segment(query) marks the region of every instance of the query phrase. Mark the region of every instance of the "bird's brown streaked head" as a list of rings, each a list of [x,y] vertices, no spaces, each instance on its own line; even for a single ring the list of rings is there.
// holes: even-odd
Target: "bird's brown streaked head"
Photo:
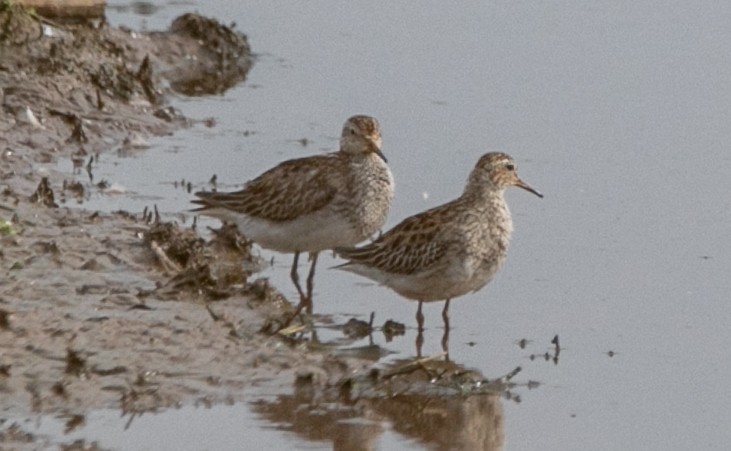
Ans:
[[[513,186],[519,187],[532,193],[542,198],[542,194],[523,181],[518,177],[516,164],[512,157],[502,152],[490,152],[481,157],[470,175],[470,182],[467,186],[478,185],[486,185],[495,186],[504,189]]]
[[[382,141],[379,123],[374,117],[363,115],[356,115],[349,118],[343,126],[340,142],[340,151],[350,154],[364,154],[375,153],[386,162],[388,161],[381,151]]]

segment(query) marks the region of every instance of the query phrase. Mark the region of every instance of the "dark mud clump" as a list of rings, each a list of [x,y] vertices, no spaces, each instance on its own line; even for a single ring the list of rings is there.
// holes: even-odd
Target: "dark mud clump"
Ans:
[[[152,223],[147,231],[143,233],[145,242],[163,271],[173,276],[155,291],[156,295],[165,298],[180,299],[186,293],[198,296],[207,301],[220,300],[242,292],[252,290],[248,283],[248,277],[260,268],[260,260],[251,254],[252,243],[244,238],[233,225],[225,224],[219,229],[211,230],[212,238],[207,242],[200,237],[193,228],[184,228],[173,222],[162,222],[158,220]]]
[[[203,43],[202,47],[208,54],[206,58],[196,58],[194,64],[177,73],[171,84],[173,89],[184,94],[192,96],[197,95],[218,94],[244,79],[250,67],[249,59],[242,59],[242,54],[248,54],[249,50],[247,42],[244,36],[233,31],[234,24],[230,28],[222,27],[214,20],[194,14],[186,14],[174,20],[170,28],[170,32],[180,36],[188,37]]]

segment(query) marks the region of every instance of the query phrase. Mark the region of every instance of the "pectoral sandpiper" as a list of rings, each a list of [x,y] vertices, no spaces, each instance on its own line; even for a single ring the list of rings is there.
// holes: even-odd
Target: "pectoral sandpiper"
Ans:
[[[422,302],[446,300],[442,313],[445,325],[443,345],[446,349],[449,326],[448,311],[450,299],[479,290],[489,282],[504,262],[513,226],[510,213],[504,198],[504,190],[511,186],[520,187],[538,196],[544,196],[517,177],[515,160],[503,153],[493,152],[482,156],[471,173],[461,196],[453,201],[407,218],[372,243],[356,248],[337,248],[335,253],[350,261],[335,267],[367,277],[388,287],[405,297],[419,302],[416,318],[418,323],[417,351],[420,355],[423,325]]]
[[[381,149],[382,141],[379,124],[375,118],[363,115],[350,117],[344,124],[340,140],[340,150],[332,153],[285,161],[245,184],[242,190],[234,192],[196,192],[197,199],[192,202],[201,205],[195,211],[235,223],[241,233],[265,248],[285,253],[295,253],[291,271],[291,278],[300,296],[297,313],[305,306],[311,313],[314,272],[319,252],[336,247],[356,245],[376,232],[385,222],[394,192],[394,181]],[[305,294],[300,286],[298,274],[298,260],[301,252],[309,252],[311,263]]]

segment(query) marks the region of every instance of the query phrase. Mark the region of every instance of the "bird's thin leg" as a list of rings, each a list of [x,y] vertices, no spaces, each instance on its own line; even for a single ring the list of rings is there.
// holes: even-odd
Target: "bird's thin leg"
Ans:
[[[442,317],[444,322],[445,331],[449,329],[449,316],[448,311],[450,303],[450,299],[447,299],[445,302],[442,313]]]
[[[293,263],[290,275],[293,282],[300,296],[300,301],[297,306],[294,314],[287,319],[282,327],[287,327],[291,322],[295,318],[299,316],[302,310],[307,304],[307,298],[303,292],[299,282],[298,269],[299,251],[295,251],[294,256]],[[300,318],[303,323],[304,323],[304,319]]]
[[[314,281],[315,269],[319,253],[317,252],[313,252],[309,254],[309,259],[311,260],[311,264],[310,269],[306,283],[307,291],[307,312],[312,315],[313,305],[313,301],[312,303],[313,295]]]
[[[290,316],[284,323],[282,327],[283,328],[285,328],[289,326],[292,320],[300,315],[302,310],[305,305],[303,301],[299,302],[293,315]],[[300,317],[300,320],[303,325],[305,323],[304,318]]]
[[[424,316],[422,312],[422,301],[418,301],[418,307],[416,315],[417,323],[417,330],[416,345],[417,357],[420,358],[422,354],[422,348],[424,340],[423,334],[424,326],[423,328],[424,322]]]
[[[300,303],[304,302],[307,299],[301,287],[299,282],[298,269],[299,251],[294,251],[294,257],[290,275],[293,282],[300,296]]]
[[[445,360],[449,361],[449,351],[448,347],[450,327],[449,322],[448,307],[449,309],[450,299],[446,299],[444,307],[442,312],[442,316],[444,323],[444,331],[442,339],[442,348],[445,353]]]
[[[416,317],[418,328],[419,331],[423,331],[424,316],[422,312],[422,306],[423,302],[422,301],[418,301],[418,307],[416,315]]]

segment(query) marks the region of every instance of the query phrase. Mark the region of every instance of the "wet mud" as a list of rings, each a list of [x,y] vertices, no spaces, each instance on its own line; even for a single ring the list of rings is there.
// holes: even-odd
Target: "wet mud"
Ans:
[[[404,334],[404,325],[388,320],[382,327],[354,320],[340,326],[344,339],[337,345],[318,343],[312,331],[313,317],[281,329],[294,310],[290,302],[256,272],[264,263],[252,251],[252,243],[228,225],[211,231],[162,219],[156,211],[103,213],[83,209],[87,192],[107,189],[106,181],[93,179],[97,155],[133,147],[144,148],[146,137],[170,134],[182,127],[214,125],[215,119],[197,125],[166,103],[168,96],[217,94],[244,80],[253,60],[244,34],[194,13],[180,16],[166,32],[141,33],[96,21],[68,24],[53,22],[4,2],[0,10],[0,315],[0,448],[38,449],[40,441],[14,420],[35,415],[53,415],[66,420],[67,432],[84,424],[85,415],[93,409],[117,408],[127,417],[191,403],[228,403],[248,400],[259,388],[283,393],[275,402],[257,402],[253,408],[264,418],[287,423],[307,437],[315,422],[324,422],[319,432],[344,443],[373,441],[382,430],[377,421],[392,420],[396,429],[434,443],[464,443],[465,448],[499,449],[502,445],[502,400],[511,398],[512,374],[491,381],[439,356],[377,366],[382,349],[349,349],[346,345],[380,330],[388,339]],[[55,168],[62,159],[72,160],[74,170],[89,174],[86,184]],[[371,418],[375,423],[356,428],[329,418]],[[97,449],[94,443],[60,443],[66,449]],[[294,411],[314,413],[290,418]]]

